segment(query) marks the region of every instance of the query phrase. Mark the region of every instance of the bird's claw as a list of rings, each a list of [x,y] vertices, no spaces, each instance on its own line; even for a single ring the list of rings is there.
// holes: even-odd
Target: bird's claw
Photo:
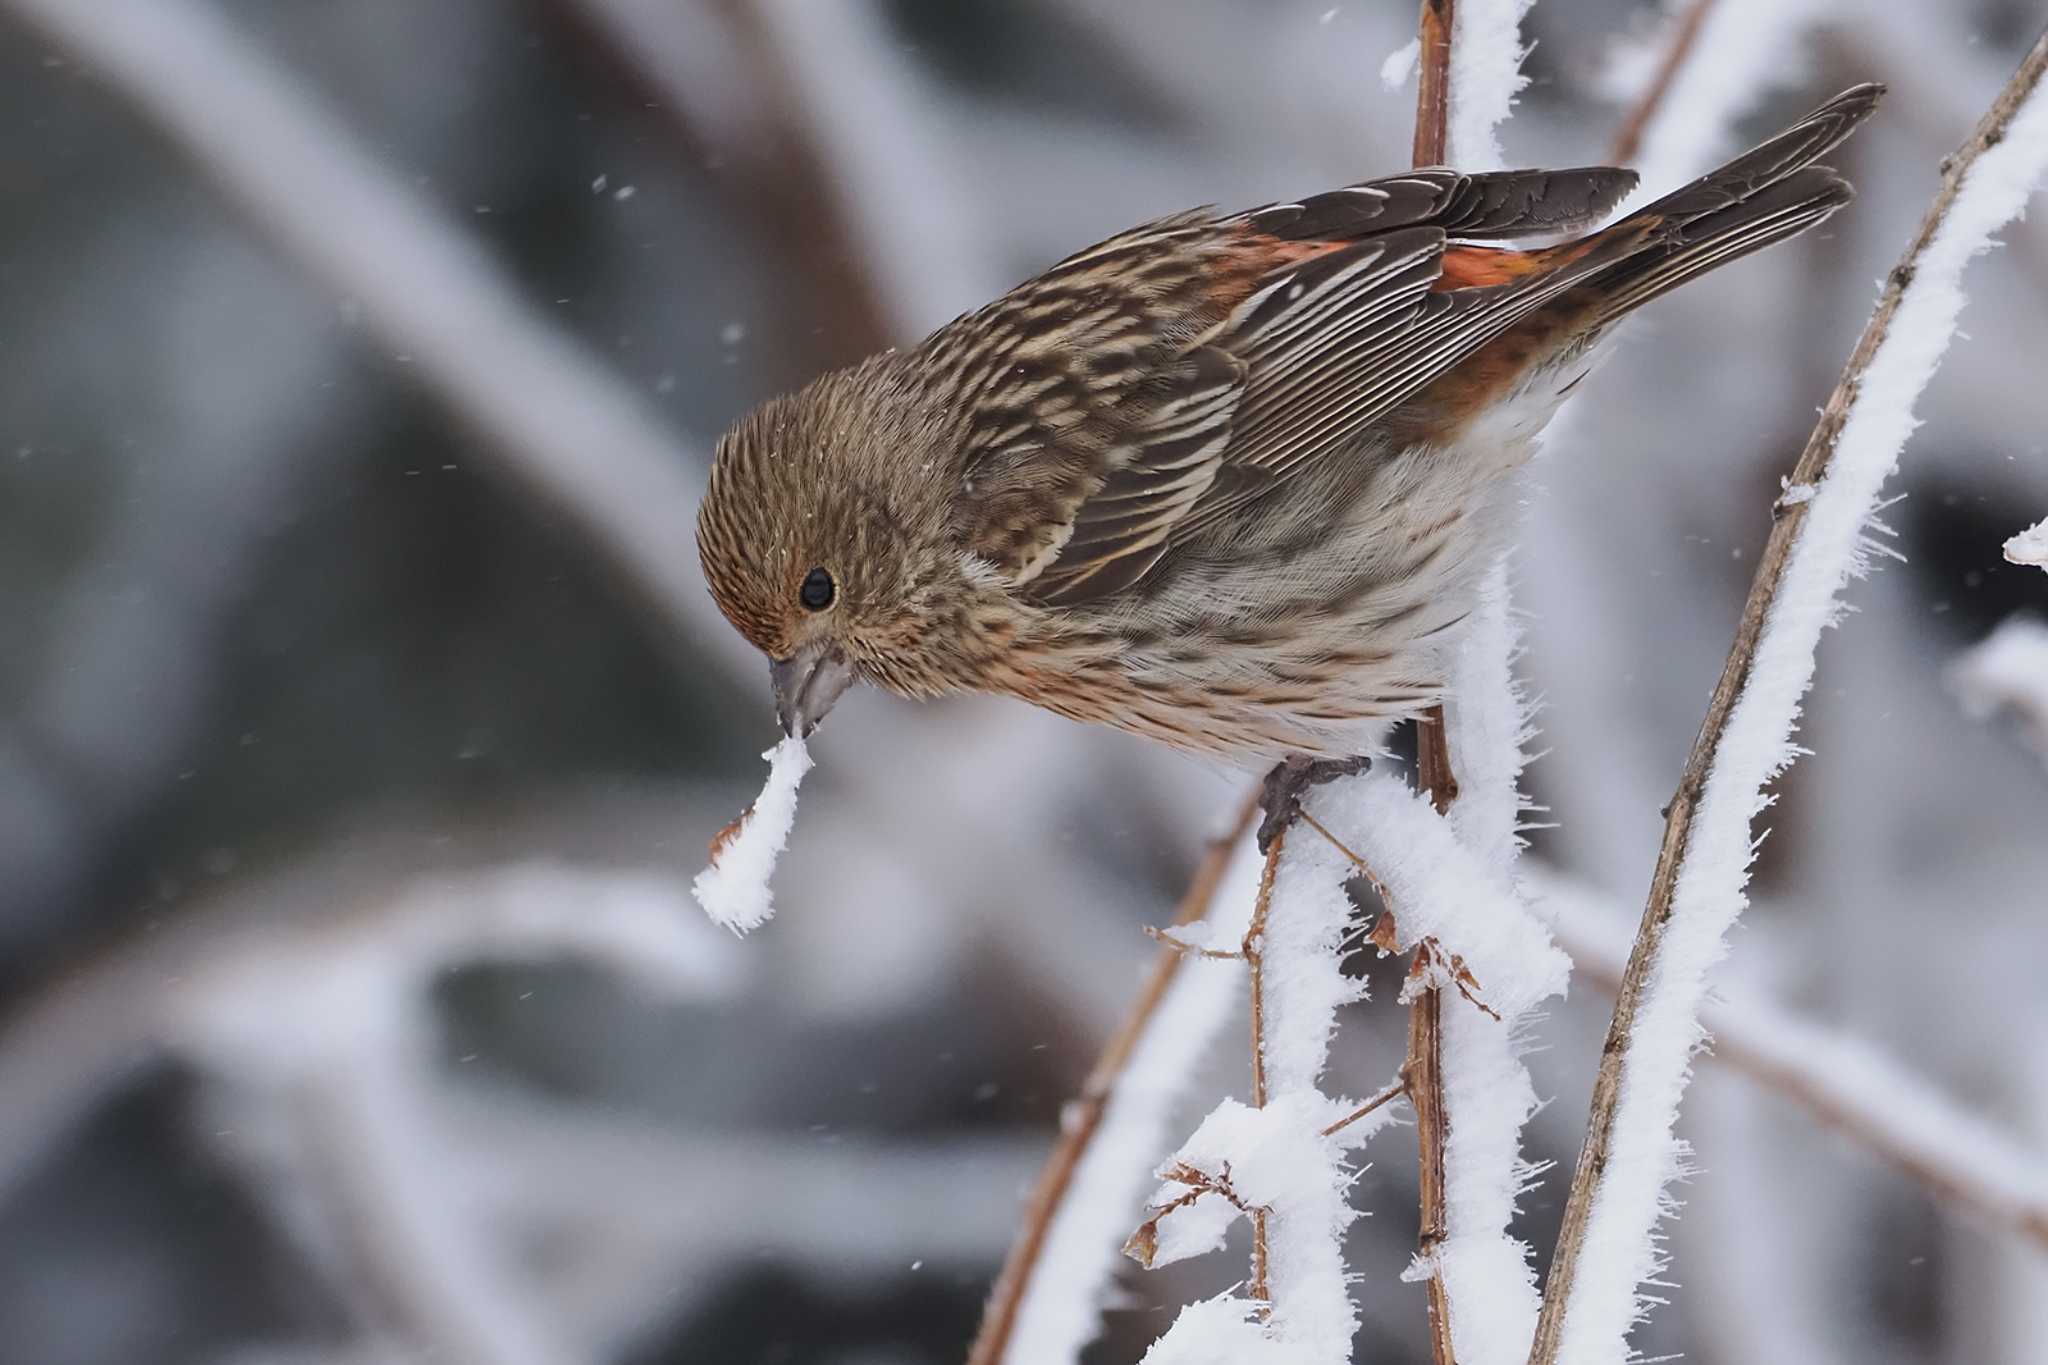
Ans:
[[[1258,847],[1262,855],[1269,852],[1273,842],[1300,815],[1302,799],[1313,788],[1342,777],[1353,776],[1370,768],[1370,756],[1360,755],[1340,759],[1314,758],[1295,753],[1273,767],[1264,780],[1261,803],[1264,814],[1257,832]]]

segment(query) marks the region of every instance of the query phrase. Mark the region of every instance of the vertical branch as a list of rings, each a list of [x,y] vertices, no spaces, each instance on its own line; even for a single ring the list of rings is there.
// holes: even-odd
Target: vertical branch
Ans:
[[[1253,1108],[1264,1108],[1267,1102],[1267,1080],[1265,1058],[1265,1009],[1263,943],[1274,886],[1286,840],[1286,830],[1284,826],[1270,839],[1252,919],[1243,942],[1242,952],[1248,966],[1251,1043],[1251,1101]],[[1253,1233],[1251,1298],[1268,1306],[1261,1311],[1270,1315],[1270,1269],[1269,1211],[1261,1206],[1251,1214]]]
[[[1455,1365],[1448,1298],[1435,1255],[1446,1235],[1445,1144],[1442,1065],[1442,998],[1437,988],[1419,990],[1411,1004],[1408,1054],[1404,1070],[1417,1122],[1420,1199],[1418,1251],[1431,1269],[1427,1287],[1430,1344],[1435,1365]],[[1446,160],[1451,66],[1451,47],[1455,0],[1422,0],[1418,31],[1420,68],[1413,157],[1415,166],[1439,165]],[[1438,704],[1417,722],[1417,783],[1429,792],[1439,813],[1447,811],[1457,795],[1442,706]]]
[[[1431,1267],[1427,1287],[1432,1358],[1439,1365],[1454,1365],[1449,1304],[1444,1278],[1434,1260],[1448,1233],[1445,1193],[1445,1137],[1442,1062],[1442,993],[1433,987],[1418,992],[1411,1006],[1408,1053],[1405,1074],[1417,1122],[1420,1175],[1420,1218],[1417,1247],[1422,1260]]]
[[[1418,28],[1419,54],[1418,102],[1413,145],[1413,162],[1417,167],[1443,164],[1446,158],[1450,85],[1450,56],[1456,0],[1421,0]]]

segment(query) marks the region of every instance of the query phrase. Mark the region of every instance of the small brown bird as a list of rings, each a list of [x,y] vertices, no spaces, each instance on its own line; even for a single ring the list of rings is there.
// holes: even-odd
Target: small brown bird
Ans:
[[[1611,211],[1637,178],[1612,167],[1471,174],[1425,168],[1223,218],[1198,210],[1140,226],[1078,253],[909,349],[875,356],[750,413],[721,441],[697,528],[703,569],[722,612],[768,657],[780,721],[790,735],[807,734],[856,678],[916,698],[961,691],[995,692],[1242,764],[1349,759],[1440,697],[1447,645],[1512,525],[1502,490],[1614,321],[1688,279],[1819,223],[1853,196],[1849,184],[1816,163],[1873,111],[1883,87],[1862,84],[1712,174],[1588,236],[1518,251],[1499,242],[1586,228]]]

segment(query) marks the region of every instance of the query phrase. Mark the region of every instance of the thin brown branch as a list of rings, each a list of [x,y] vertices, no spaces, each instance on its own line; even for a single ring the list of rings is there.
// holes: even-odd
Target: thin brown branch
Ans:
[[[1456,0],[1421,0],[1418,24],[1419,54],[1418,102],[1413,145],[1413,164],[1419,167],[1443,164],[1446,160],[1450,77],[1450,57]]]
[[[1449,752],[1443,706],[1432,707],[1417,723],[1417,787],[1430,794],[1433,803],[1440,814],[1447,812],[1459,795],[1458,783],[1453,771]]]
[[[1185,956],[1193,956],[1208,960],[1243,960],[1242,950],[1225,950],[1210,948],[1189,942],[1176,935],[1171,928],[1161,928],[1146,925],[1144,931],[1147,936]]]
[[[1688,854],[1694,815],[1736,703],[1747,684],[1766,620],[1772,615],[1787,565],[1804,526],[1810,502],[1779,502],[1727,660],[1671,802],[1648,901],[1621,982],[1595,1082],[1587,1129],[1572,1180],[1530,1360],[1531,1365],[1555,1365],[1594,1197],[1609,1155],[1628,1046],[1645,986],[1671,920],[1673,895]],[[2010,120],[2048,70],[2048,31],[2044,31],[1960,149],[1943,163],[1941,184],[1915,235],[1887,280],[1883,293],[1789,478],[1794,485],[1818,486],[1830,471],[1841,430],[1860,392],[1864,373],[1888,336],[1892,320],[1913,278],[1920,257],[1943,223],[1978,155],[2002,139]]]
[[[1269,916],[1273,890],[1289,827],[1283,825],[1273,836],[1267,850],[1253,915],[1241,949],[1249,969],[1249,977],[1252,1084],[1252,1106],[1263,1109],[1267,1099],[1267,1081],[1264,1048],[1265,1001],[1264,997],[1263,938]],[[1252,1212],[1253,1239],[1251,1297],[1262,1304],[1270,1304],[1269,1215],[1262,1207]]]
[[[1685,10],[1670,26],[1670,37],[1653,77],[1617,129],[1609,154],[1611,165],[1629,166],[1638,154],[1645,131],[1662,106],[1678,75],[1693,51],[1715,0],[1692,0]]]
[[[1028,1202],[1024,1222],[995,1283],[967,1359],[968,1365],[1000,1365],[1054,1218],[1069,1191],[1084,1155],[1098,1132],[1108,1104],[1137,1045],[1180,968],[1185,954],[1171,945],[1164,945],[1126,1019],[1104,1046],[1079,1096],[1066,1107],[1061,1133],[1045,1163]],[[1232,851],[1249,827],[1258,807],[1256,792],[1243,803],[1228,833],[1211,841],[1177,907],[1173,922],[1186,925],[1202,918],[1209,908]]]
[[[1446,1233],[1445,1172],[1445,1126],[1441,1063],[1442,1053],[1441,992],[1426,988],[1411,1001],[1408,1055],[1403,1070],[1417,1123],[1420,1199],[1418,1245],[1422,1258],[1432,1266],[1427,1291],[1430,1340],[1434,1365],[1455,1365],[1447,1290],[1433,1259]],[[1455,18],[1455,0],[1422,0],[1418,24],[1420,70],[1413,154],[1417,167],[1446,162],[1452,37]],[[1417,721],[1417,785],[1428,792],[1439,813],[1446,811],[1458,796],[1441,704]]]
[[[1423,1262],[1432,1266],[1428,1283],[1429,1323],[1433,1359],[1440,1365],[1450,1365],[1455,1359],[1451,1337],[1450,1307],[1444,1279],[1434,1260],[1448,1232],[1445,1187],[1445,1126],[1442,1067],[1442,990],[1431,988],[1418,992],[1411,1005],[1408,1055],[1405,1070],[1417,1123],[1421,1187],[1418,1250]]]
[[[1320,1136],[1331,1136],[1356,1123],[1393,1101],[1406,1096],[1409,1088],[1405,1066],[1399,1079],[1365,1102],[1352,1112],[1321,1129]]]

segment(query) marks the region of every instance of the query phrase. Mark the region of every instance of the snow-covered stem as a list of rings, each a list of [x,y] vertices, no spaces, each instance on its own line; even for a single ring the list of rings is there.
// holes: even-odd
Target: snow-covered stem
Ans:
[[[1106,1042],[1078,1096],[1061,1111],[1061,1132],[1030,1196],[1024,1221],[996,1278],[967,1365],[1074,1360],[1095,1333],[1101,1297],[1115,1264],[1115,1249],[1133,1220],[1148,1169],[1160,1153],[1168,1103],[1183,1089],[1207,1041],[1218,1028],[1236,994],[1236,973],[1216,963],[1185,963],[1186,954],[1169,944],[1162,949],[1120,1029]],[[1233,896],[1218,896],[1234,861],[1255,868],[1246,837],[1257,803],[1247,799],[1227,831],[1211,841],[1176,909],[1176,925],[1201,921],[1213,907],[1248,915],[1252,904],[1247,883]]]
[[[1963,301],[1959,283],[1965,265],[2021,207],[2048,159],[2048,101],[2038,91],[2048,60],[2048,33],[2043,33],[1960,150],[1945,162],[1940,189],[1896,268],[1789,480],[1818,490],[1809,501],[1780,501],[1730,653],[1674,795],[1646,909],[1620,986],[1543,1305],[1530,1365],[1595,1365],[1627,1359],[1627,1333],[1642,1311],[1637,1288],[1659,1268],[1653,1232],[1682,1151],[1671,1130],[1699,1034],[1697,1017],[1709,969],[1745,902],[1753,819],[1769,801],[1764,788],[1794,757],[1788,738],[1812,675],[1819,634],[1836,617],[1838,591],[1861,566],[1863,528],[1914,424],[1912,409],[1952,336]]]
[[[1463,1365],[1512,1365],[1525,1357],[1540,1303],[1527,1245],[1509,1233],[1520,1194],[1532,1174],[1521,1154],[1521,1131],[1539,1104],[1534,1084],[1521,1058],[1523,1039],[1540,999],[1562,992],[1566,980],[1560,958],[1548,992],[1520,1007],[1511,999],[1491,1000],[1493,983],[1480,978],[1490,1013],[1459,997],[1445,999],[1443,1027],[1446,1120],[1446,1237],[1436,1259],[1452,1309],[1453,1339]],[[1459,844],[1504,888],[1512,889],[1520,847],[1522,745],[1528,732],[1527,713],[1511,667],[1518,645],[1509,592],[1509,573],[1505,559],[1490,572],[1451,669],[1453,704],[1449,717],[1460,795],[1448,818]],[[1469,958],[1461,927],[1454,925],[1440,942]]]
[[[1495,169],[1504,163],[1496,129],[1507,119],[1517,95],[1529,83],[1521,69],[1526,50],[1521,37],[1521,24],[1535,0],[1457,0],[1450,42],[1448,84],[1448,126],[1439,157],[1464,170]]]
[[[1537,1104],[1533,1085],[1518,1056],[1517,1031],[1527,1020],[1442,989],[1422,989],[1412,995],[1407,1076],[1417,1117],[1421,1202],[1418,1267],[1428,1272],[1431,1350],[1437,1365],[1504,1365],[1520,1359],[1534,1328],[1538,1298],[1526,1247],[1507,1232],[1527,1170],[1520,1156],[1520,1130]],[[1493,567],[1451,669],[1449,715],[1437,707],[1418,729],[1418,785],[1431,794],[1438,813],[1450,812],[1459,845],[1506,879],[1517,855],[1524,712],[1511,669],[1514,641],[1505,561]],[[1424,4],[1419,41],[1424,65],[1418,106],[1417,163],[1446,160],[1470,170],[1499,165],[1502,157],[1495,131],[1523,83],[1520,25],[1530,0],[1463,0],[1438,34],[1431,5]],[[1433,61],[1443,65],[1434,82],[1449,110],[1442,129],[1430,129]],[[1446,937],[1417,951],[1462,952],[1462,925],[1446,924]]]
[[[790,736],[762,755],[771,766],[762,793],[743,814],[720,831],[711,844],[709,864],[693,881],[693,895],[713,921],[741,937],[766,923],[773,915],[771,879],[779,855],[786,848],[795,817],[798,786],[812,764],[803,738]]]
[[[1258,1201],[1270,1214],[1254,1223],[1255,1239],[1261,1246],[1257,1277],[1265,1281],[1269,1338],[1299,1365],[1344,1365],[1358,1324],[1343,1253],[1344,1234],[1354,1215],[1347,1200],[1349,1177],[1341,1161],[1342,1149],[1362,1142],[1375,1125],[1368,1123],[1321,1132],[1359,1106],[1325,1097],[1319,1089],[1340,1007],[1363,996],[1363,985],[1342,970],[1343,946],[1351,931],[1353,908],[1344,887],[1351,871],[1340,854],[1303,823],[1274,840],[1270,896],[1245,943],[1259,989],[1255,999],[1255,1101],[1283,1116],[1290,1130],[1311,1120],[1305,1148],[1288,1162],[1297,1172],[1287,1183],[1288,1198]],[[1311,807],[1357,785],[1351,781],[1325,788],[1310,800]],[[1265,1158],[1278,1145],[1269,1142],[1258,1155]]]
[[[1847,1141],[1873,1154],[1925,1188],[1935,1199],[1989,1226],[2011,1229],[2048,1246],[2048,1152],[2032,1151],[1873,1045],[1753,994],[1730,993],[1702,1004],[1699,1018],[1713,1041],[1708,1059],[1777,1094]],[[1582,977],[1610,992],[1618,988],[1626,964],[1627,913],[1601,893],[1553,871],[1536,871],[1523,880]]]

